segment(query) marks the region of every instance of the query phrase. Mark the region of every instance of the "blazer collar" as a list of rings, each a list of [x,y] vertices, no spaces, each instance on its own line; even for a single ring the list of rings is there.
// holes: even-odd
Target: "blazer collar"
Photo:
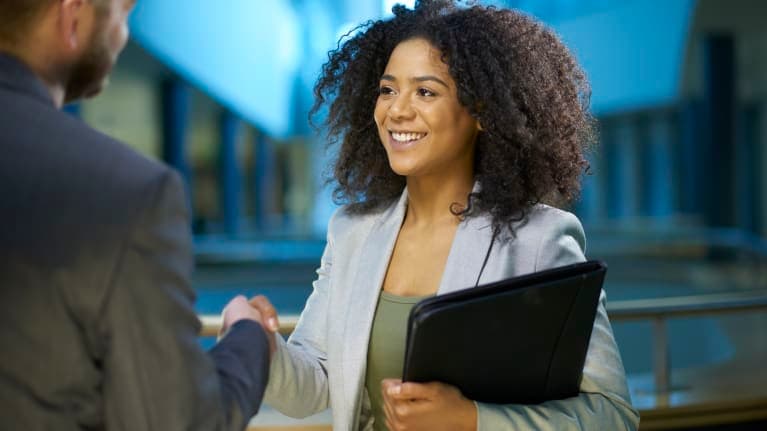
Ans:
[[[8,54],[0,52],[0,87],[4,87],[16,92],[23,93],[49,105],[54,107],[54,103],[48,90],[44,84],[34,73],[31,69],[18,59]]]
[[[407,190],[405,189],[397,202],[385,210],[375,219],[368,235],[364,242],[359,254],[355,257],[358,261],[353,287],[353,296],[350,300],[346,331],[345,360],[355,359],[364,357],[369,340],[372,319],[396,240],[405,215],[407,204]]]
[[[479,275],[493,239],[491,218],[484,214],[468,218],[459,224],[449,253],[438,291],[438,295],[475,286]],[[487,275],[484,271],[478,283],[482,284]]]
[[[356,270],[351,288],[343,337],[344,342],[342,358],[344,370],[344,389],[347,394],[346,399],[354,402],[350,407],[350,424],[357,424],[361,400],[360,391],[363,391],[367,351],[375,308],[397,237],[405,214],[407,198],[407,193],[405,189],[397,203],[382,212],[378,217],[373,219],[372,226],[358,254],[354,257],[357,261]]]
[[[356,257],[358,261],[356,273],[352,279],[354,283],[346,312],[348,313],[344,330],[343,360],[350,398],[354,400],[352,423],[356,423],[361,398],[359,394],[364,384],[364,370],[374,312],[398,235],[406,213],[408,196],[406,187],[398,201],[380,214],[374,221],[359,253]],[[490,218],[486,216],[476,216],[459,223],[438,290],[439,294],[474,286],[492,240],[492,232]],[[475,183],[475,190],[479,187]]]
[[[375,220],[358,256],[359,262],[354,278],[354,294],[350,301],[350,305],[346,331],[347,341],[345,355],[346,359],[362,358],[366,353],[372,322],[372,318],[396,241],[406,213],[408,194],[405,187],[398,201],[380,214]],[[474,286],[476,282],[493,238],[491,218],[485,214],[468,218],[459,224],[452,243],[437,293],[441,294]],[[483,273],[481,284],[487,276]],[[479,185],[475,184],[474,190],[478,190]]]
[[[438,291],[438,295],[475,286],[490,248],[491,242],[493,241],[492,220],[488,214],[481,214],[468,218],[459,224],[449,253]],[[480,192],[481,187],[480,182],[474,182],[472,193]],[[486,279],[486,273],[482,272],[482,279]],[[482,280],[478,280],[481,285]]]

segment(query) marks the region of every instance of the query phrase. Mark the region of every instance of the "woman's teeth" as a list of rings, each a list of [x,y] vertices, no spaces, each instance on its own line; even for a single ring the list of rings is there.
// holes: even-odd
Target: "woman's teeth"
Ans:
[[[407,133],[395,132],[391,132],[393,139],[399,142],[406,142],[418,140],[424,137],[426,133],[413,133],[409,132]]]

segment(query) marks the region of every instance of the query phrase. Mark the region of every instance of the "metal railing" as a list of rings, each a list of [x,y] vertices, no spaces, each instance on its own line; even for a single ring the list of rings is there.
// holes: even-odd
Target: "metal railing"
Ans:
[[[661,394],[670,392],[671,371],[670,350],[667,331],[667,320],[675,318],[767,311],[767,292],[745,292],[743,293],[710,294],[676,297],[615,301],[608,304],[608,314],[612,322],[619,322],[641,320],[648,320],[652,322],[653,342],[653,373],[656,392]],[[221,326],[220,315],[203,315],[199,317],[203,324],[201,336],[217,336]],[[298,321],[299,315],[280,315],[280,334],[289,335],[294,329]]]
[[[616,301],[608,305],[608,313],[611,321],[615,322],[639,320],[648,320],[652,321],[653,357],[653,374],[656,393],[665,394],[670,391],[671,373],[670,348],[667,331],[667,320],[673,318],[745,313],[750,312],[767,311],[767,292],[744,292],[742,293],[710,294],[676,297]]]
[[[204,314],[206,315],[199,315],[202,326],[200,336],[205,337],[213,337],[218,336],[222,324],[220,315]],[[299,315],[290,314],[286,315],[280,315],[279,318],[280,327],[279,332],[283,335],[289,335],[295,328],[298,321]]]

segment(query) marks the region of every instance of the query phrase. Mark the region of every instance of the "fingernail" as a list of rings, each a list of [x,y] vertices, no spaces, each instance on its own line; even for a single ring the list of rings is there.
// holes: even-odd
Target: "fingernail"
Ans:
[[[279,329],[278,324],[276,318],[273,317],[268,319],[268,324],[270,328],[272,331],[276,331]]]
[[[394,395],[399,394],[401,389],[400,385],[394,385],[389,387],[388,392],[390,395]]]

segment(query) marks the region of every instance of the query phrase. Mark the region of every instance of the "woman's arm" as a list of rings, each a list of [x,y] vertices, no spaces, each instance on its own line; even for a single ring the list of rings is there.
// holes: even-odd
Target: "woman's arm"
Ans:
[[[276,336],[276,348],[272,358],[269,379],[265,394],[264,401],[284,414],[293,417],[305,417],[326,409],[329,405],[329,395],[327,371],[327,328],[329,287],[333,250],[333,238],[331,232],[332,220],[329,226],[326,245],[317,274],[318,278],[313,284],[313,291],[308,300],[295,329],[287,342],[280,336]]]
[[[500,430],[590,430],[594,429],[637,430],[639,419],[638,413],[632,408],[625,377],[625,373],[605,308],[604,290],[601,295],[584,366],[580,395],[569,399],[545,402],[538,405],[504,405],[477,403],[479,431]],[[532,221],[540,235],[540,240],[536,254],[535,272],[574,263],[584,261],[585,236],[581,225],[577,218],[570,213],[548,209],[539,220]]]
[[[544,431],[609,429],[614,430],[636,430],[639,422],[639,415],[631,406],[625,379],[624,371],[605,310],[603,293],[599,305],[585,363],[579,396],[569,399],[545,402],[538,405],[504,405],[477,403],[478,413],[477,430],[539,430]]]

